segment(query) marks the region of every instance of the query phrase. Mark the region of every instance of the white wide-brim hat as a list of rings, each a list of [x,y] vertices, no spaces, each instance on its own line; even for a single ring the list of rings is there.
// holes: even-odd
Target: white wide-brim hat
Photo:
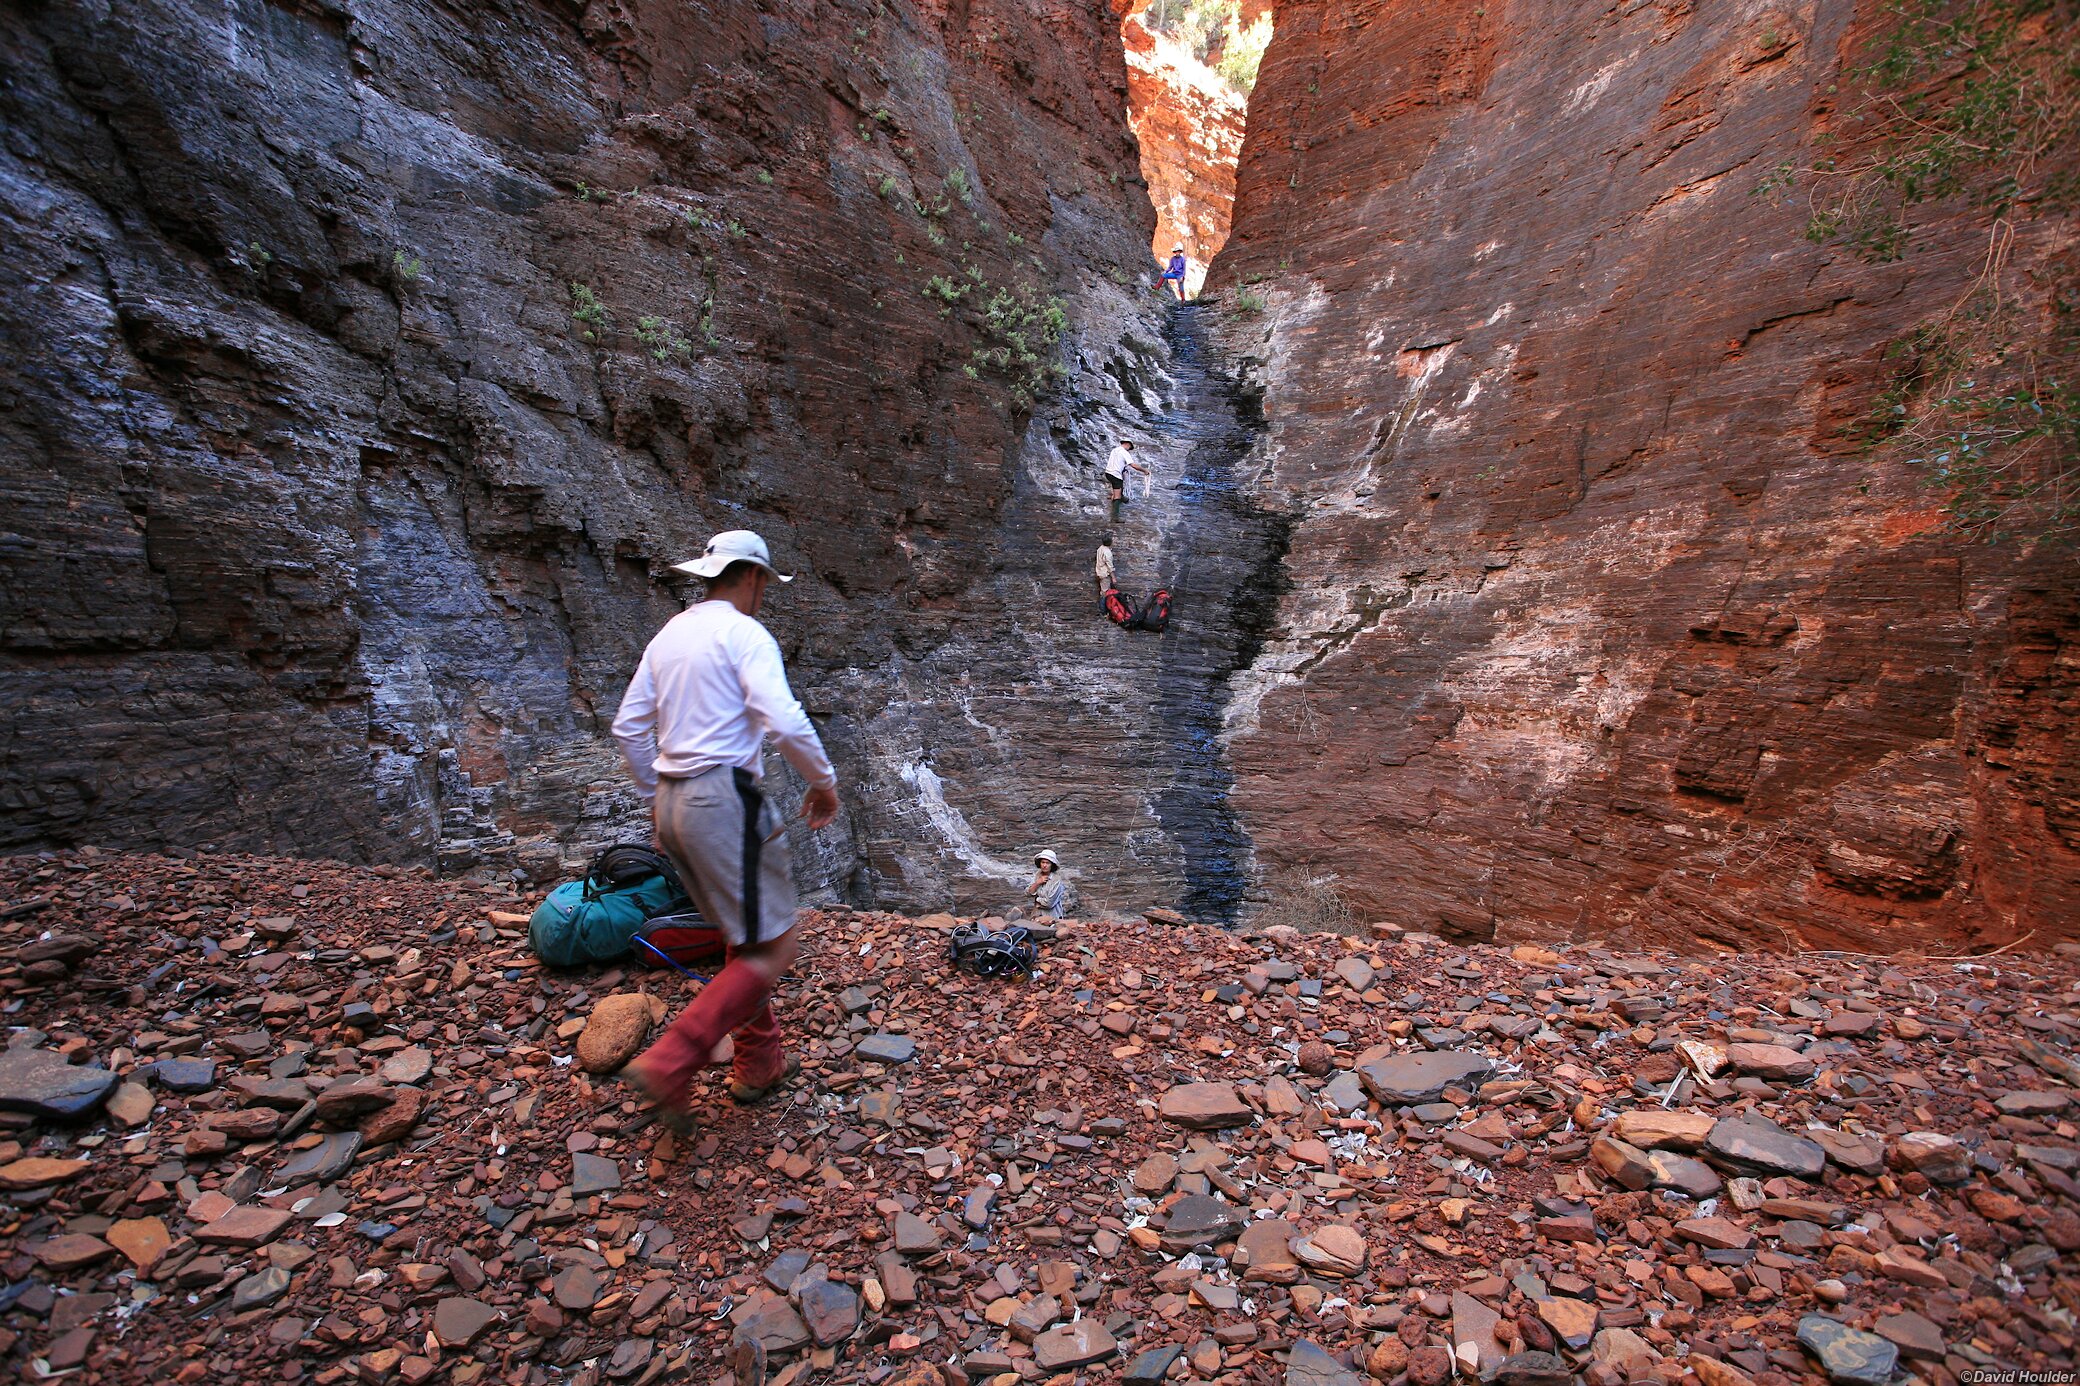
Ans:
[[[1034,859],[1036,864],[1043,861],[1058,867],[1060,866],[1059,858],[1052,849],[1039,852]]]
[[[757,533],[747,530],[734,530],[718,533],[709,541],[701,557],[674,565],[672,570],[706,579],[717,577],[733,562],[746,561],[759,565],[783,582],[792,582],[793,576],[780,573],[773,566],[767,544]]]

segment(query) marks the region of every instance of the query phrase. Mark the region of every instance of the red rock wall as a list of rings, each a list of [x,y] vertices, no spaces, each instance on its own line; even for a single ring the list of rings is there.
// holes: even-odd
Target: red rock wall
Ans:
[[[1150,250],[1165,263],[1176,245],[1184,245],[1191,268],[1187,291],[1196,291],[1207,267],[1227,240],[1247,103],[1212,70],[1195,61],[1182,45],[1159,38],[1132,15],[1121,22],[1127,68],[1129,119],[1140,149],[1140,164],[1158,220]]]
[[[1237,800],[1266,876],[1329,875],[1364,914],[1452,932],[1883,950],[2080,930],[2080,587],[2071,555],[1962,547],[1944,536],[1913,473],[1857,453],[1837,433],[1881,388],[1884,345],[1956,297],[1979,242],[1969,213],[1937,208],[1908,261],[1875,267],[1801,239],[1801,214],[1750,194],[1763,173],[1807,144],[1874,8],[1830,1],[1765,7],[1281,0],[1239,172],[1234,230],[1211,287],[1255,283],[1273,307],[1235,332],[1267,387],[1269,481],[1305,508],[1293,535],[1284,628],[1230,711]]]

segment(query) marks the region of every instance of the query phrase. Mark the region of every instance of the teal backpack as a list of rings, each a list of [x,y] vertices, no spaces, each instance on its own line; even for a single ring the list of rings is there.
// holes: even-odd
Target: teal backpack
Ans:
[[[530,948],[544,963],[561,967],[610,960],[629,953],[634,938],[652,918],[691,912],[693,908],[670,861],[647,846],[619,845],[607,849],[594,860],[583,879],[556,886],[531,916],[529,934]]]

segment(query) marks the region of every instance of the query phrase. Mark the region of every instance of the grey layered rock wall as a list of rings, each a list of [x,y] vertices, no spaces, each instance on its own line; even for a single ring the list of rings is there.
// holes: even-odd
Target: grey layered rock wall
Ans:
[[[7,349],[0,533],[0,851],[65,843],[227,847],[551,872],[592,844],[642,830],[605,729],[644,641],[679,605],[664,570],[719,527],[756,526],[803,575],[770,616],[847,781],[846,818],[797,850],[811,890],[920,906],[1006,902],[1031,850],[1060,847],[1096,904],[1183,889],[1182,858],[1155,809],[1169,773],[1138,747],[1161,674],[1159,646],[1098,622],[1087,568],[1102,522],[1095,473],[1113,434],[1159,420],[1170,355],[1141,282],[1150,214],[1126,127],[1117,22],[1105,10],[1023,3],[802,5],[312,3],[51,5],[6,11],[0,157],[0,329]],[[1066,309],[1065,384],[1027,408],[982,311],[994,293]],[[1153,566],[1164,526],[1150,513],[1120,544],[1127,571]]]

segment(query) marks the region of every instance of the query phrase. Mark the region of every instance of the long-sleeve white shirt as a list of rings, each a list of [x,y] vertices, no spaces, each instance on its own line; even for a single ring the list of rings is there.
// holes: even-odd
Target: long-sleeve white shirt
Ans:
[[[722,764],[761,773],[762,742],[769,733],[781,754],[814,789],[835,786],[835,773],[815,729],[789,688],[778,643],[760,623],[721,599],[694,605],[668,622],[651,641],[624,696],[612,730],[621,747],[631,775],[645,798],[654,796],[659,775],[686,777]]]

